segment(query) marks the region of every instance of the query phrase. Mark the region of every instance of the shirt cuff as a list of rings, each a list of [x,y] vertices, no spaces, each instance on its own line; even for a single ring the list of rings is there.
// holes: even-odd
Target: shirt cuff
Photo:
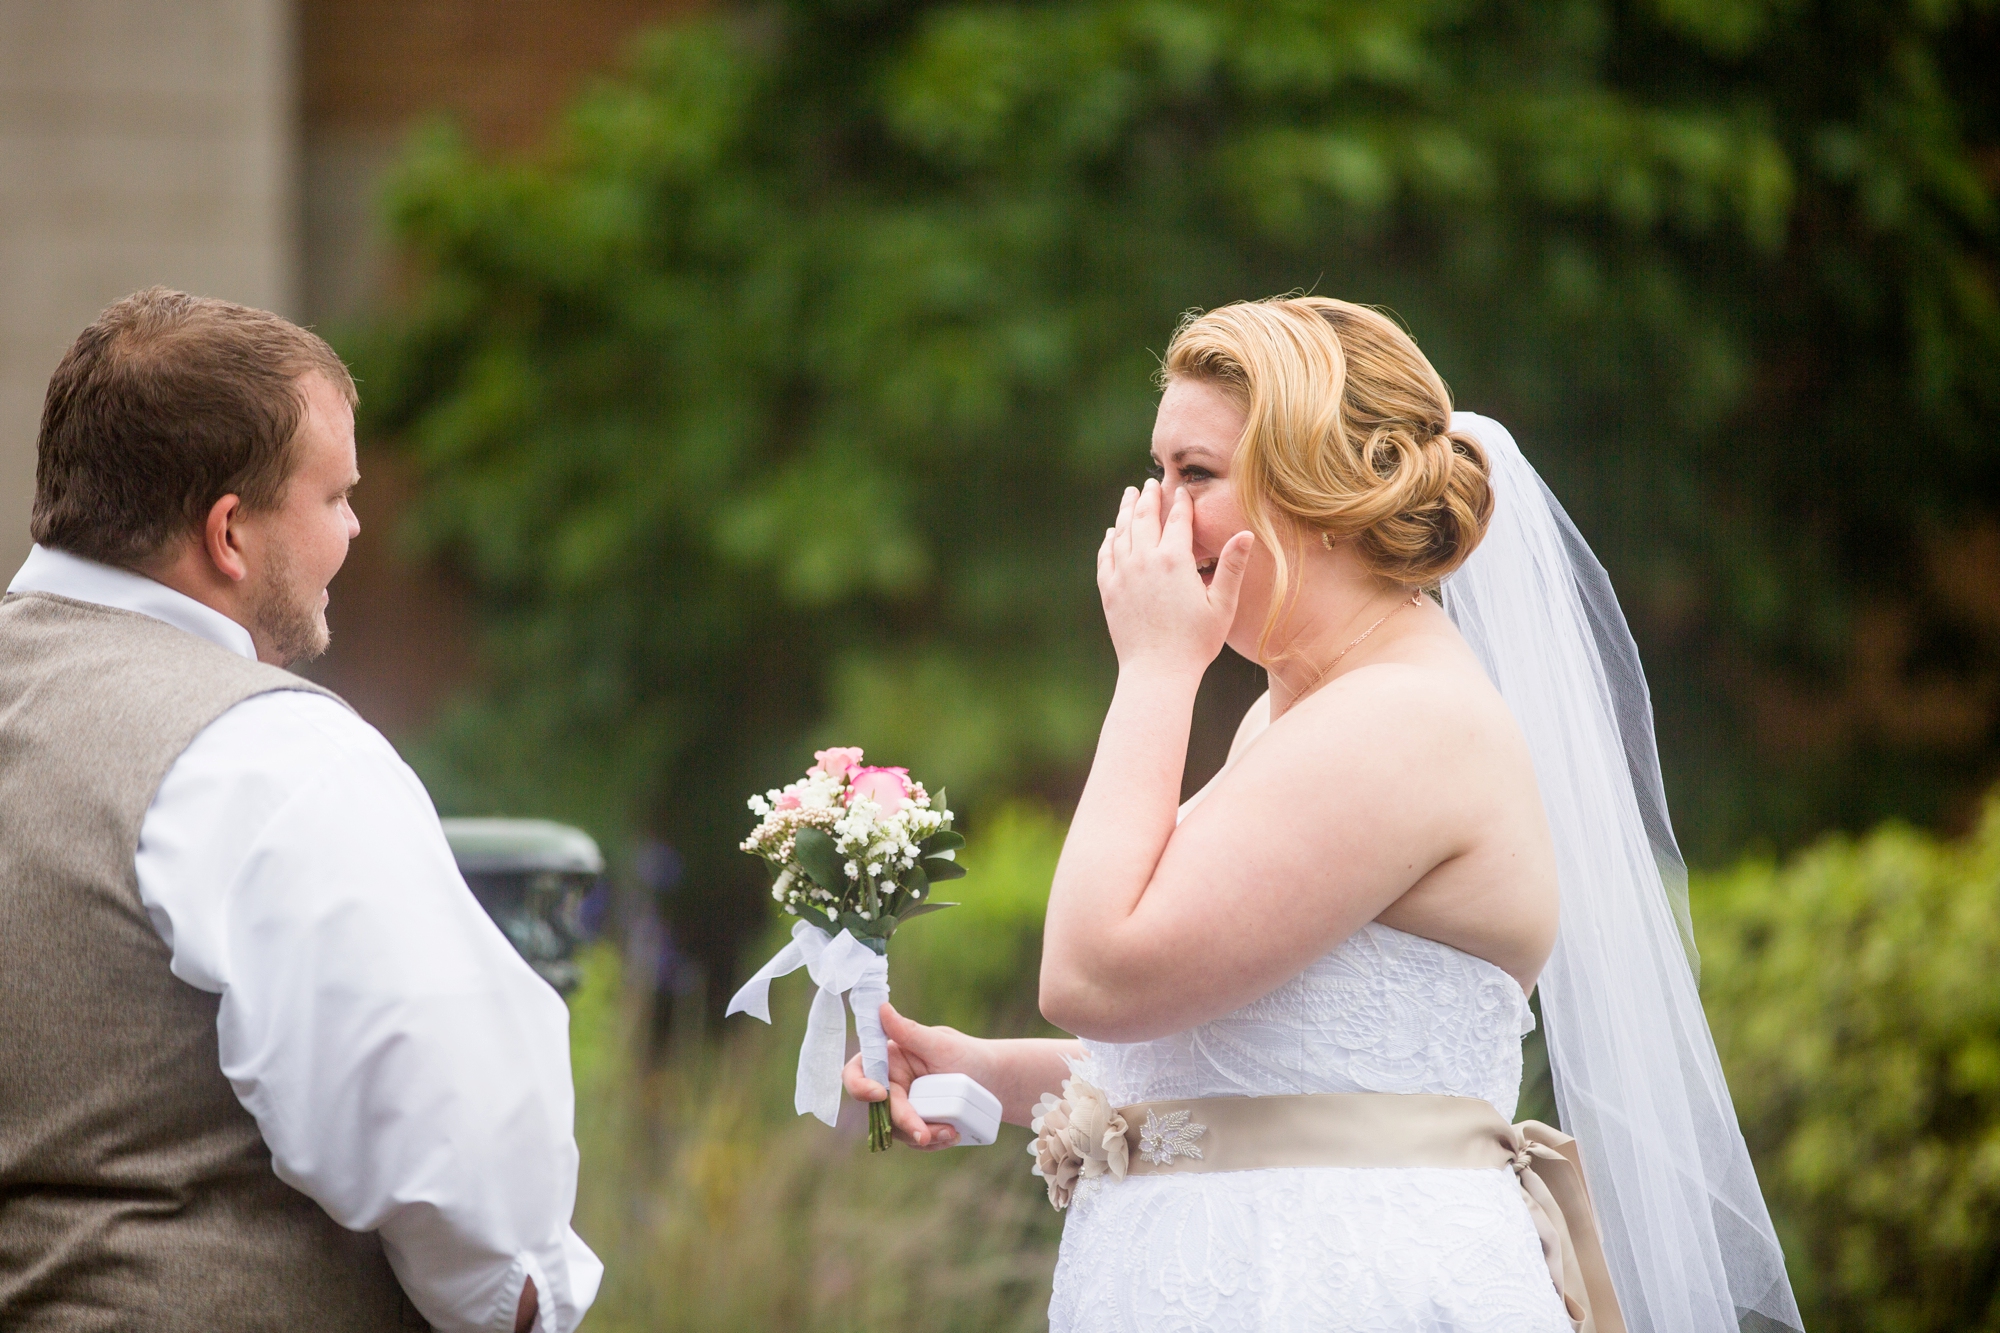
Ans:
[[[533,1333],[573,1333],[595,1299],[603,1274],[603,1264],[573,1230],[565,1228],[560,1244],[561,1273],[552,1278],[534,1252],[522,1252],[511,1267],[502,1290],[510,1294],[493,1327],[497,1333],[512,1333],[522,1291],[528,1278],[535,1282],[538,1306]]]

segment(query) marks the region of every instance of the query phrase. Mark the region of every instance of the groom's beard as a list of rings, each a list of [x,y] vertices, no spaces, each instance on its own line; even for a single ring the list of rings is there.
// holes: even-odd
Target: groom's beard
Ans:
[[[320,589],[309,589],[301,585],[291,560],[281,547],[273,547],[260,589],[251,605],[252,629],[282,666],[311,660],[325,651],[330,641],[330,632],[325,621]]]

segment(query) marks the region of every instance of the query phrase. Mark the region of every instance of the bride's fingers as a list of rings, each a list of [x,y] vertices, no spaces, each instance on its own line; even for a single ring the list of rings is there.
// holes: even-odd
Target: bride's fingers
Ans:
[[[858,1054],[842,1066],[842,1084],[848,1095],[862,1102],[882,1101],[887,1094],[884,1085],[868,1076]],[[905,1088],[926,1071],[910,1059],[908,1053],[892,1040],[887,1044],[889,1088]]]
[[[922,1147],[928,1142],[928,1125],[914,1111],[904,1094],[892,1084],[889,1090],[889,1110],[892,1127],[896,1134],[911,1146]]]
[[[911,1058],[906,1048],[892,1040],[887,1043],[889,1080],[892,1085],[906,1086],[925,1071]]]
[[[949,1125],[931,1125],[915,1112],[902,1089],[892,1084],[889,1097],[891,1125],[897,1136],[910,1146],[927,1150],[952,1146],[956,1141],[956,1132]]]
[[[842,1075],[843,1086],[848,1095],[858,1101],[871,1102],[882,1100],[885,1093],[883,1086],[868,1077],[863,1071],[861,1059],[858,1055],[849,1060],[843,1068]]]
[[[1168,505],[1165,520],[1162,525],[1160,545],[1171,552],[1192,555],[1192,502],[1185,487],[1175,491]]]
[[[1158,545],[1161,535],[1161,503],[1162,489],[1158,482],[1149,479],[1135,504],[1130,525],[1133,545],[1137,549],[1146,550]]]
[[[936,1030],[906,1018],[885,1000],[877,1011],[889,1043],[891,1080],[889,1090],[890,1119],[898,1137],[911,1146],[926,1149],[948,1146],[956,1142],[956,1135],[946,1126],[930,1126],[909,1106],[906,1090],[917,1076],[934,1068],[925,1057],[934,1050]]]
[[[1139,491],[1127,486],[1122,496],[1118,514],[1113,527],[1112,550],[1114,561],[1118,555],[1130,550],[1131,523],[1139,498]]]
[[[920,1066],[925,1070],[932,1069],[946,1055],[941,1044],[958,1035],[954,1029],[924,1025],[902,1015],[886,1000],[878,1011],[885,1033],[890,1039],[891,1049],[900,1053],[911,1062],[913,1069]]]
[[[1220,553],[1208,592],[1210,606],[1220,617],[1233,621],[1244,577],[1255,542],[1254,534],[1244,530],[1231,537]]]

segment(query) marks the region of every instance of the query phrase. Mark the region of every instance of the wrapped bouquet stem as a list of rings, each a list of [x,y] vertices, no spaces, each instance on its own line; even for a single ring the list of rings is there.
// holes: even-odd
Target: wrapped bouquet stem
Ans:
[[[801,780],[748,800],[761,821],[741,847],[765,861],[773,873],[772,896],[795,921],[791,940],[734,995],[726,1013],[746,1012],[768,1024],[770,981],[804,967],[817,987],[800,1053],[794,1108],[833,1126],[837,1117],[846,1042],[846,1010],[851,1004],[866,1074],[888,1086],[887,1040],[880,1025],[879,1008],[888,998],[887,952],[890,938],[903,921],[954,905],[932,900],[932,885],[964,875],[955,858],[965,839],[953,830],[943,791],[934,798],[902,768],[864,767],[859,748],[838,747],[816,752],[816,763]],[[891,1143],[887,1101],[870,1104],[870,1148],[881,1152]]]

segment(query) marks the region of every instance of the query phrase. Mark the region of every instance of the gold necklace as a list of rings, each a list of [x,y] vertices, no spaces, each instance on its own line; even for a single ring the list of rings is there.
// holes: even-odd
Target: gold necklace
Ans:
[[[1310,694],[1346,655],[1363,642],[1391,617],[1406,606],[1419,605],[1423,602],[1423,592],[1418,588],[1408,601],[1399,602],[1329,661],[1293,698],[1294,703]]]

